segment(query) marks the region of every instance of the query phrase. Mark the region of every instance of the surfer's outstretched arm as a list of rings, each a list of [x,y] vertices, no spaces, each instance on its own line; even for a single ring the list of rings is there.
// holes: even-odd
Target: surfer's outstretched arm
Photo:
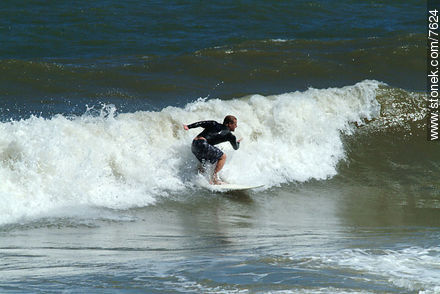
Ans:
[[[200,127],[207,128],[212,127],[218,124],[216,121],[210,120],[208,121],[201,121],[197,122],[187,125],[186,126],[189,129]],[[184,127],[185,128],[185,124]]]

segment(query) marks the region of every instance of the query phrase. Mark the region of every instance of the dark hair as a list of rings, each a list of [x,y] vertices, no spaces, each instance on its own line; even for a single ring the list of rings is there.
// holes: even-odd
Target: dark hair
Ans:
[[[233,123],[238,119],[234,116],[232,115],[228,115],[224,118],[223,125],[227,125],[231,123]]]

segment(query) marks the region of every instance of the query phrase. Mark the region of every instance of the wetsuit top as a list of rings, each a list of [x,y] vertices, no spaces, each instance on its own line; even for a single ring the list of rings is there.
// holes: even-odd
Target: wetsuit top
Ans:
[[[215,121],[200,121],[195,123],[188,125],[188,129],[189,128],[203,127],[205,129],[196,137],[204,137],[210,145],[215,145],[224,142],[229,141],[234,149],[237,150],[239,147],[239,142],[237,142],[236,138],[231,132],[228,127]]]

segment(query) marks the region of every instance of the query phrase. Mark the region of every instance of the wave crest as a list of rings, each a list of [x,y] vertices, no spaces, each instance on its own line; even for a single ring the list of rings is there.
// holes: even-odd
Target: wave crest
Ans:
[[[212,119],[221,121],[226,114],[235,114],[238,118],[237,138],[244,137],[240,150],[234,151],[228,143],[218,145],[229,157],[221,175],[228,181],[249,184],[264,184],[268,187],[294,181],[306,181],[310,179],[325,179],[336,175],[336,164],[345,157],[341,133],[353,134],[353,123],[360,124],[379,115],[380,106],[376,99],[376,92],[381,83],[367,80],[354,85],[341,88],[316,89],[270,96],[255,95],[226,101],[218,99],[198,100],[182,108],[168,107],[158,112],[142,112],[115,114],[114,106],[107,106],[97,115],[90,111],[81,116],[67,117],[57,115],[49,119],[37,117],[0,124],[0,176],[3,182],[0,188],[0,198],[3,204],[0,210],[0,223],[12,222],[21,217],[37,216],[57,208],[81,205],[123,209],[131,207],[151,205],[160,196],[195,188],[197,162],[190,150],[190,142],[199,130],[184,131],[181,125],[200,120]]]

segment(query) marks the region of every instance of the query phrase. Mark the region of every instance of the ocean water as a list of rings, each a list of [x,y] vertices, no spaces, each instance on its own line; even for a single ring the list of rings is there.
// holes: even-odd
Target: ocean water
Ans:
[[[426,1],[121,1],[4,1],[0,7],[0,293],[440,293],[440,196],[438,180],[440,173],[439,144],[426,141]],[[251,191],[219,193],[206,189],[206,176],[197,174],[197,161],[190,151],[191,140],[200,130],[185,131],[181,125],[201,120],[222,120],[228,113],[238,117],[236,136],[244,140],[236,152],[227,142],[219,145],[228,158],[220,177],[229,182],[265,186]]]

